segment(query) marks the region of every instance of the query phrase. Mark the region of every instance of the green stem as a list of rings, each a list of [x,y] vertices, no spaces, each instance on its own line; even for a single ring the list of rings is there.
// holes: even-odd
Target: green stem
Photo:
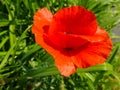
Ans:
[[[9,26],[9,33],[10,47],[12,47],[13,46],[16,40],[15,29],[14,19],[15,15],[15,8],[13,4],[11,2],[11,5],[8,5],[8,2],[6,0],[6,6],[9,14],[8,15],[9,21],[11,22]],[[15,50],[11,51],[11,54],[14,55],[14,51]]]
[[[9,26],[9,31],[10,41],[10,45],[11,47],[14,43],[16,38],[15,33],[15,26],[12,22]],[[9,12],[9,21],[12,21],[13,23],[14,19],[13,21],[14,17],[14,10],[12,10],[10,14]]]

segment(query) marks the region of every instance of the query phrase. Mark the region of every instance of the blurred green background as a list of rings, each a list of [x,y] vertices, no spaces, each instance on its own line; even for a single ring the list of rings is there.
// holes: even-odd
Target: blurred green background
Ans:
[[[120,27],[119,29],[120,23],[120,0],[0,0],[0,90],[120,90],[120,52],[119,48],[120,42]],[[53,58],[41,47],[36,44],[34,38],[34,37],[31,31],[31,28],[33,24],[33,16],[34,14],[39,8],[46,7],[51,10],[53,14],[58,10],[61,8],[71,6],[73,5],[78,5],[83,6],[88,9],[94,12],[97,18],[98,22],[98,24],[102,27],[106,29],[110,36],[113,41],[113,49],[110,56],[106,62],[106,63],[88,68],[86,69],[81,69],[79,68],[76,73],[69,77],[64,77],[60,75],[56,67],[55,67]]]

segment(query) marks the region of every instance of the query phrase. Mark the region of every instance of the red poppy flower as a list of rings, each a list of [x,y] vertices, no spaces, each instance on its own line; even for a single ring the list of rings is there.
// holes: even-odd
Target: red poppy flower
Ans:
[[[73,6],[71,7],[63,8],[57,12],[53,15],[52,14],[48,9],[44,8],[41,9],[36,12],[34,16],[34,24],[32,28],[32,32],[35,34],[35,38],[36,42],[40,45],[49,53],[54,57],[55,61],[55,63],[61,74],[65,76],[69,76],[73,73],[75,72],[77,67],[84,68],[86,68],[94,65],[103,63],[107,58],[109,55],[112,48],[112,44],[110,39],[106,31],[98,26],[95,15],[90,11],[80,6]]]

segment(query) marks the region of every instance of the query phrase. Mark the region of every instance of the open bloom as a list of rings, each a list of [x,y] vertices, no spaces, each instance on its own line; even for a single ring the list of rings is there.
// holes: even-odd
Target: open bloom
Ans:
[[[110,39],[106,31],[98,26],[95,15],[90,11],[80,6],[70,6],[72,7],[63,8],[57,12],[53,15],[52,14],[47,8],[43,8],[37,11],[34,16],[34,24],[32,28],[32,32],[35,34],[35,38],[36,42],[40,45],[49,53],[54,57],[56,65],[61,74],[65,76],[69,76],[73,73],[75,72],[77,67],[84,68],[86,68],[94,65],[103,63],[107,58],[109,55],[112,48],[112,44]]]

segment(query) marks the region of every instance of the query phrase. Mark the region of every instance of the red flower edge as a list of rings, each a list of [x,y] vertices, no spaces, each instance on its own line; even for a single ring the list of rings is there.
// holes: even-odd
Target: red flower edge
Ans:
[[[60,10],[53,15],[52,14],[47,8],[44,8],[40,9],[35,13],[34,18],[34,24],[32,28],[32,32],[35,34],[35,38],[36,42],[40,45],[49,53],[54,57],[56,66],[61,73],[61,74],[65,76],[69,76],[73,73],[75,72],[77,67],[84,68],[103,63],[107,58],[110,54],[110,52],[112,48],[112,43],[106,31],[98,26],[95,15],[90,11],[80,6],[74,6],[70,7],[64,8]]]

